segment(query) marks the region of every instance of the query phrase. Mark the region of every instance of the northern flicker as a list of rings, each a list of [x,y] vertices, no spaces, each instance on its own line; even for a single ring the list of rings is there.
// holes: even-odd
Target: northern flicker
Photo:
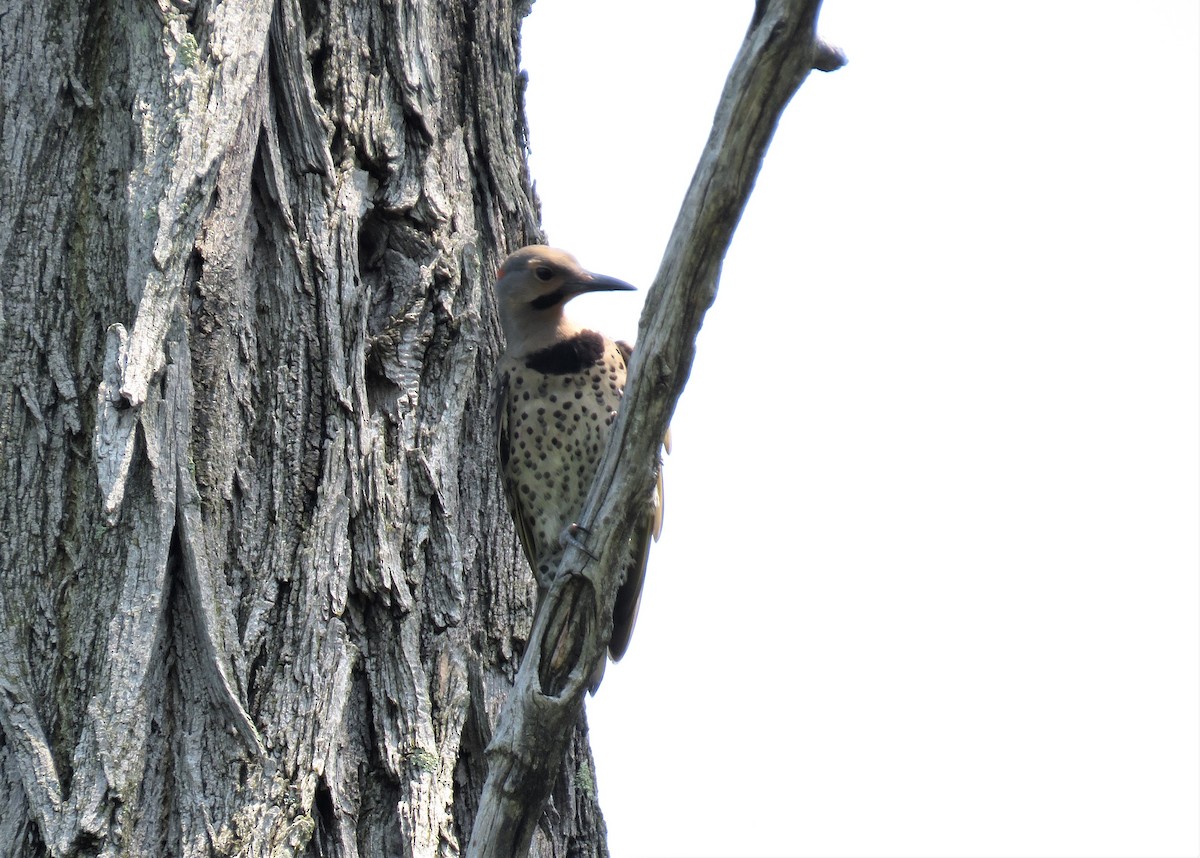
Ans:
[[[630,347],[572,323],[564,314],[564,304],[585,292],[632,290],[636,287],[615,278],[588,272],[570,254],[544,246],[527,246],[510,255],[498,270],[496,286],[500,317],[508,345],[498,364],[495,392],[499,459],[510,508],[523,549],[538,581],[539,599],[547,588],[562,556],[564,540],[578,521],[587,494],[608,441],[624,390]],[[651,537],[657,539],[661,527],[662,485],[660,468],[656,490],[629,537],[622,584],[616,599],[609,653],[615,662],[626,652],[637,614]],[[590,682],[594,691],[603,672],[603,659]]]

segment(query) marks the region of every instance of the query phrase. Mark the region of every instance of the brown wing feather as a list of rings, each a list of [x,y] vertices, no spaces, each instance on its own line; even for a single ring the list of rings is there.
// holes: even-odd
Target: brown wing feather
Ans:
[[[494,387],[493,409],[497,435],[497,450],[505,492],[509,508],[523,550],[532,571],[537,569],[533,549],[533,527],[528,518],[528,514],[522,505],[514,484],[509,475],[508,464],[511,454],[511,446],[509,424],[509,386],[510,376],[508,372],[501,372]]]
[[[619,660],[627,649],[637,617],[651,542],[657,540],[661,533],[663,517],[663,467],[660,459],[656,474],[656,486],[653,500],[637,523],[631,538],[630,565],[627,569],[625,579],[618,591],[613,612],[613,632],[609,644],[609,653],[614,661]],[[632,353],[632,346],[619,340],[617,345],[628,368]],[[664,438],[663,447],[665,451],[670,452],[670,434],[669,429]]]
[[[637,618],[651,542],[657,539],[661,531],[662,515],[662,470],[660,464],[654,501],[638,523],[631,540],[630,565],[626,571],[626,577],[618,591],[613,609],[613,630],[609,645],[609,653],[614,661],[619,660],[627,649]]]

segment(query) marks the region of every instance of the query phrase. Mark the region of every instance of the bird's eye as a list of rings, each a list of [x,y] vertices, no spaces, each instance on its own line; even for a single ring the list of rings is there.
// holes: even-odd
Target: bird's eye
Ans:
[[[534,272],[537,279],[543,282],[548,282],[553,278],[554,274],[553,270],[545,266],[537,267]]]

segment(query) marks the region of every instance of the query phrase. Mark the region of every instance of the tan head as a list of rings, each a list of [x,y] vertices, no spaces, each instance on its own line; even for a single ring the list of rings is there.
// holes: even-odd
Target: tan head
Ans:
[[[636,288],[622,280],[586,271],[570,253],[540,245],[531,245],[514,252],[503,263],[497,273],[496,290],[502,327],[506,336],[508,353],[519,355],[527,354],[550,345],[577,332],[563,314],[563,307],[572,298],[585,292],[631,290]]]

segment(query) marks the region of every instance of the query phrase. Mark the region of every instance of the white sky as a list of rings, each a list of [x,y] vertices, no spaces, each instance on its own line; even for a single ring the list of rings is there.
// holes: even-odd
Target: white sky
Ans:
[[[841,72],[812,75],[786,113],[730,253],[687,390],[674,418],[664,536],[654,550],[634,644],[589,705],[600,792],[614,856],[1193,856],[1200,852],[1200,117],[1200,13],[1194,0],[981,3],[826,0],[820,31],[851,58]],[[647,0],[537,0],[524,29],[534,173],[551,242],[575,253],[586,267],[649,286],[754,3]],[[607,294],[573,302],[574,316],[618,336],[635,334],[639,297]]]

